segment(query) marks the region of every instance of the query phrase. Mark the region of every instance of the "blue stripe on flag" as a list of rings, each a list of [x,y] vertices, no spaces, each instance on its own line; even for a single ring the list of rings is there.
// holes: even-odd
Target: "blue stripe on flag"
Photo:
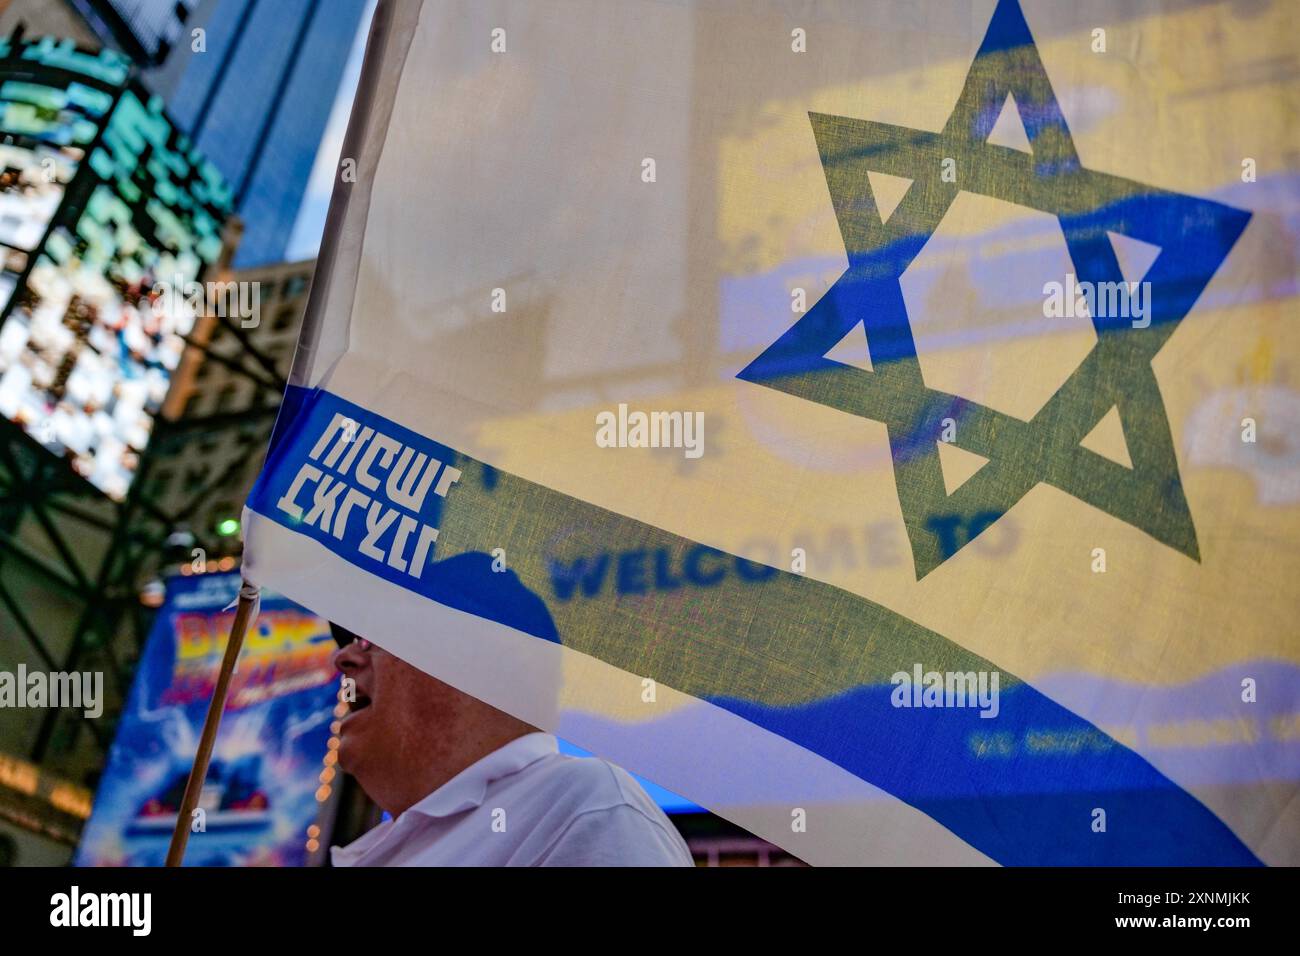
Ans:
[[[794,707],[772,707],[756,701],[714,696],[708,700],[817,754],[931,816],[984,854],[1004,864],[1171,865],[1256,865],[1260,862],[1217,816],[1138,755],[1075,714],[1003,671],[998,719],[982,720],[976,708],[898,708],[891,703],[891,685],[855,687],[829,698]],[[466,468],[471,461],[453,450],[325,391],[291,388],[285,406],[298,414],[277,423],[277,439],[247,503],[254,512],[311,538],[364,571],[434,600],[438,596],[434,582],[358,552],[367,528],[364,519],[347,522],[346,527],[289,518],[278,505],[310,461],[329,474],[324,450],[311,460],[309,453],[340,415],[354,422],[358,434],[370,428],[449,467]],[[444,499],[431,494],[412,519],[438,527]],[[919,625],[855,596],[864,613],[883,614],[901,629],[916,629]],[[1095,810],[1106,811],[1106,832],[1093,832]],[[314,497],[306,484],[296,499],[307,512]],[[610,517],[603,509],[579,503],[596,522]],[[569,505],[568,496],[542,491]],[[1038,751],[1030,755],[1022,745],[1028,740]],[[789,573],[772,569],[771,582]],[[627,518],[628,529],[645,527]]]

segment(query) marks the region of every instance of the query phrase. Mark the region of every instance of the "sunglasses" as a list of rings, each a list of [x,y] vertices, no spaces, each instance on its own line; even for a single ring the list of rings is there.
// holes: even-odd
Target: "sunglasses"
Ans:
[[[330,628],[333,639],[341,649],[355,642],[360,651],[368,651],[374,646],[373,642],[361,637],[337,624],[330,622]]]

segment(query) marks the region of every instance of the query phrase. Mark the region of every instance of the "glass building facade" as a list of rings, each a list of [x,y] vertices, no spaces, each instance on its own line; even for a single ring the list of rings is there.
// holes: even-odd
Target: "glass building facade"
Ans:
[[[145,73],[145,82],[167,102],[169,112],[231,185],[245,231],[234,264],[240,268],[283,261],[351,47],[367,6],[366,0],[206,0],[180,5],[171,0],[106,0],[91,6],[111,8],[117,19],[137,26],[137,32],[170,45],[166,57]],[[115,19],[101,9],[101,21]]]

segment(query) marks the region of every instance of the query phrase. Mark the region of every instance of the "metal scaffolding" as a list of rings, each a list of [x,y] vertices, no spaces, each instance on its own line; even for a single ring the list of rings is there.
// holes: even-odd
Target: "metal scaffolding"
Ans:
[[[250,456],[262,457],[286,382],[274,363],[234,321],[223,316],[216,321],[240,346],[234,357],[214,352],[210,345],[192,341],[191,346],[254,384],[252,407],[199,417],[157,418],[151,439],[125,499],[112,501],[12,422],[0,421],[0,602],[18,633],[0,633],[0,639],[23,643],[39,666],[51,671],[103,670],[107,701],[103,718],[91,721],[75,711],[46,710],[28,755],[35,763],[59,762],[77,749],[84,724],[98,759],[82,760],[94,771],[106,754],[154,613],[141,599],[144,585],[189,560],[193,548],[215,555],[232,547],[195,519],[202,506],[242,474]],[[167,509],[151,494],[150,475],[160,460],[184,459],[196,435],[238,431],[241,452],[177,508]],[[75,608],[72,626],[45,612],[44,602],[59,599]]]

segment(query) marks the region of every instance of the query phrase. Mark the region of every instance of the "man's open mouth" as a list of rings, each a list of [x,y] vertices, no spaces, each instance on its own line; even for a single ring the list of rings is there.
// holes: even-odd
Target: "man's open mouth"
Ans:
[[[348,703],[348,717],[366,708],[370,705],[371,699],[366,695],[358,693],[356,700],[352,701]]]

